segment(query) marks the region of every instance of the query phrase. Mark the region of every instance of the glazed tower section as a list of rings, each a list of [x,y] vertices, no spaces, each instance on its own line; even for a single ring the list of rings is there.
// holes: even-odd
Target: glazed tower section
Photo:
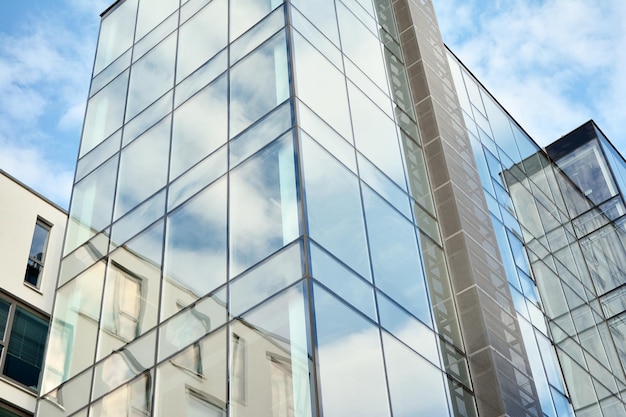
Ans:
[[[232,0],[128,0],[115,2],[103,15],[72,197],[38,416],[270,416],[274,417],[341,416],[473,416],[477,414],[455,291],[450,282],[445,251],[447,230],[441,235],[424,154],[406,61],[412,52],[401,43],[399,6],[387,0],[322,1]]]

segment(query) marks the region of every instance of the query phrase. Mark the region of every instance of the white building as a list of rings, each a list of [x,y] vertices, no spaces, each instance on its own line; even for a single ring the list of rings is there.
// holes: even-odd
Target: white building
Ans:
[[[0,169],[0,416],[29,416],[34,412],[40,381],[50,315],[52,308],[67,216],[67,212]]]

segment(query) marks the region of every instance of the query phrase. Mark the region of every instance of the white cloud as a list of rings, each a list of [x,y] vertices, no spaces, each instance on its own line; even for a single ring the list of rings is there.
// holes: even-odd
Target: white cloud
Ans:
[[[620,135],[626,116],[623,103],[626,96],[626,59],[620,51],[626,50],[626,33],[623,23],[626,19],[626,4],[620,0],[608,0],[601,2],[578,0],[514,1],[501,4],[435,0],[444,39],[457,55],[513,116],[542,146],[547,144],[592,118],[596,121],[618,148],[626,148],[626,138]]]
[[[106,1],[67,0],[63,3],[27,10],[23,15],[15,16],[17,23],[13,32],[0,28],[0,147],[0,167],[47,197],[67,208],[69,200],[76,156],[96,42],[99,14],[106,6]]]

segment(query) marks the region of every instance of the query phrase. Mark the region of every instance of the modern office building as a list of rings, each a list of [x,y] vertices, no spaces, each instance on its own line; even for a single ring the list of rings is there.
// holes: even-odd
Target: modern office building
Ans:
[[[431,2],[426,0],[119,0],[103,13],[52,320],[38,416],[188,416],[273,417],[534,416],[625,416],[625,393],[621,264],[626,260],[612,243],[621,237],[619,179],[607,193],[569,177],[585,153],[554,145],[548,153],[540,149],[443,45]],[[623,169],[624,160],[613,149],[605,178]],[[594,125],[595,143],[599,152],[610,148]]]
[[[43,365],[46,341],[54,297],[67,215],[65,211],[0,169],[0,267],[0,417],[18,417],[30,415],[35,411],[36,402]]]

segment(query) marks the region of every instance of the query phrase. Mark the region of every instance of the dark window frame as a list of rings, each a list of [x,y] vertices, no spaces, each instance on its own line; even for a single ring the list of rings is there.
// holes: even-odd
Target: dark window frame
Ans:
[[[41,284],[41,279],[43,271],[52,228],[52,224],[44,219],[38,216],[36,220],[27,263],[24,280],[24,283],[38,289]],[[34,249],[34,245],[37,243],[36,239],[37,233],[40,228],[44,230],[46,234],[43,244],[41,246],[41,252],[39,252],[33,256],[32,253]]]

